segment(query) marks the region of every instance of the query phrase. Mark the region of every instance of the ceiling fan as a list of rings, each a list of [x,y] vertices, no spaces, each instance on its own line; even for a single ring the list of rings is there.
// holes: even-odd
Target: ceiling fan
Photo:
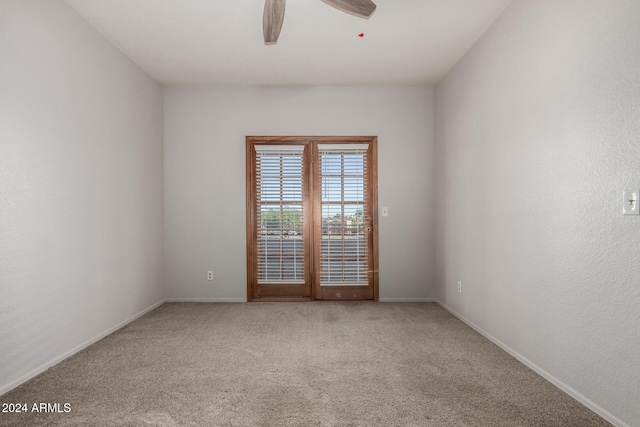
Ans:
[[[263,18],[263,29],[264,41],[266,45],[271,45],[277,42],[282,26],[284,18],[285,4],[285,0],[265,0],[265,4]],[[376,5],[370,0],[321,0],[325,3],[339,10],[365,19],[370,17],[376,9]]]

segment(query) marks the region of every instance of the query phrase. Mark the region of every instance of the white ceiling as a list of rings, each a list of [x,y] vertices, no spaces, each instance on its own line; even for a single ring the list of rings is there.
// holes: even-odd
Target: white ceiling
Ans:
[[[157,81],[166,84],[309,85],[433,85],[441,79],[495,20],[512,0],[374,0],[378,8],[368,21],[339,11],[318,0],[291,0],[287,1],[284,24],[278,43],[272,46],[265,46],[262,37],[262,17],[264,0],[65,0],[79,13]]]

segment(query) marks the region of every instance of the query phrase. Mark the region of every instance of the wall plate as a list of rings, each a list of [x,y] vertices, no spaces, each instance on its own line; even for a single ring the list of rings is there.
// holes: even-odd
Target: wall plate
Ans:
[[[639,190],[623,190],[623,215],[639,215],[640,213],[638,196],[640,192]]]

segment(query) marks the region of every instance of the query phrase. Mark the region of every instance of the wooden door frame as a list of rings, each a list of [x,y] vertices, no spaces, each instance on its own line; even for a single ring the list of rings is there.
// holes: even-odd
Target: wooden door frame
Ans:
[[[372,216],[371,224],[373,228],[371,235],[373,253],[371,269],[372,275],[373,300],[378,302],[379,298],[378,282],[379,278],[378,233],[378,186],[377,161],[377,136],[246,136],[246,194],[247,212],[246,216],[247,268],[247,301],[305,301],[314,300],[317,276],[316,271],[311,270],[319,267],[314,265],[316,244],[313,240],[313,234],[312,225],[317,214],[312,207],[315,199],[313,179],[315,159],[311,148],[312,144],[341,144],[368,143],[370,147],[369,170],[370,177],[369,182],[372,187],[370,204]],[[256,260],[257,240],[255,219],[256,215],[255,196],[255,151],[253,147],[257,145],[304,145],[306,154],[303,158],[304,177],[307,183],[304,193],[303,211],[309,220],[303,222],[303,235],[305,243],[308,247],[309,262],[305,263],[305,271],[304,275],[310,289],[308,297],[291,297],[278,295],[287,285],[268,285],[274,290],[272,295],[263,296],[254,294],[258,285],[256,281]]]

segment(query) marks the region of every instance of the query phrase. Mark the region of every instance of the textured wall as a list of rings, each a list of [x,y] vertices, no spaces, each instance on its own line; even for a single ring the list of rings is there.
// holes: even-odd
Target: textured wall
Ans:
[[[168,298],[199,298],[246,299],[246,232],[245,135],[378,135],[379,204],[389,207],[390,215],[379,220],[380,254],[380,299],[428,297],[433,271],[433,159],[433,90],[409,87],[368,88],[328,87],[302,88],[219,88],[203,87],[166,87],[165,94],[165,277]],[[215,275],[213,283],[206,280],[206,270],[213,270]]]
[[[640,425],[640,217],[621,216],[622,190],[626,187],[640,188],[640,4],[637,0],[601,1],[597,0],[516,0],[436,88],[437,237],[437,295],[441,301],[583,396],[628,425]],[[463,294],[456,293],[456,281],[463,280]]]
[[[162,89],[100,35],[65,3],[51,0],[2,0],[0,4],[0,393],[62,355],[162,299],[161,279],[163,218],[162,161]]]

